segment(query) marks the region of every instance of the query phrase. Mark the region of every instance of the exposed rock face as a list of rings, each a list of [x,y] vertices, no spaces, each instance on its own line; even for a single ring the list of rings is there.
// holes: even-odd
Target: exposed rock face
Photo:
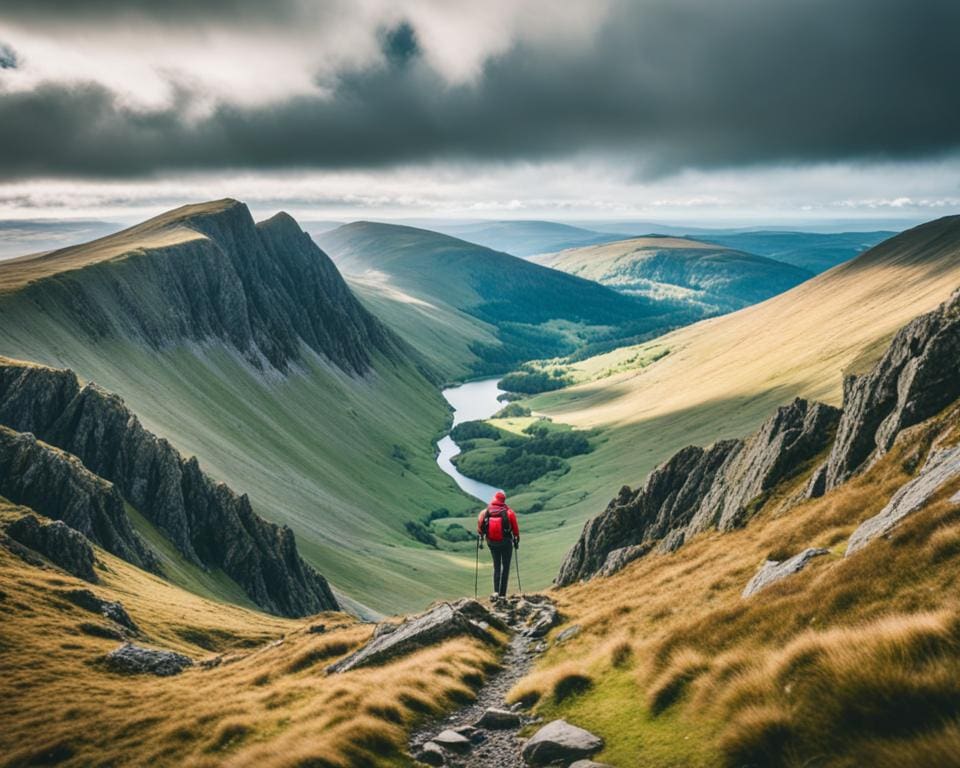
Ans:
[[[752,511],[777,484],[791,476],[807,461],[828,446],[840,416],[839,410],[830,406],[798,399],[789,405],[783,406],[752,435],[744,440],[722,440],[708,448],[692,447],[684,448],[651,473],[643,487],[635,491],[625,486],[602,514],[588,521],[578,541],[567,555],[557,579],[559,586],[602,572],[609,575],[661,542],[664,552],[680,547],[686,536],[710,529],[727,531],[743,525]]]
[[[92,583],[99,582],[94,568],[96,560],[93,549],[86,537],[59,520],[42,520],[31,513],[11,522],[6,528],[7,536],[40,554],[67,572]]]
[[[767,560],[761,567],[747,585],[742,594],[744,598],[749,597],[777,582],[804,569],[812,558],[829,554],[829,550],[822,548],[808,548],[800,553],[784,561]]]
[[[810,495],[817,496],[836,487],[853,475],[867,468],[890,448],[899,432],[932,416],[960,397],[960,290],[938,309],[917,318],[902,328],[895,336],[885,354],[872,370],[865,375],[848,377],[844,382],[843,415],[838,428],[836,440],[827,460],[814,476],[809,491]]]
[[[947,483],[960,475],[960,445],[942,449],[933,448],[919,474],[897,491],[888,503],[878,514],[862,523],[854,532],[849,540],[846,551],[847,557],[861,549],[874,539],[886,534],[894,528],[906,517],[923,507],[930,498]],[[960,493],[953,499],[960,502]]]
[[[100,242],[105,249],[114,241],[128,241],[117,248],[124,258],[101,261],[80,270],[61,272],[26,286],[19,292],[26,301],[58,318],[65,316],[73,326],[94,339],[131,338],[158,349],[188,342],[221,341],[236,350],[254,366],[285,371],[309,349],[349,372],[362,373],[369,367],[373,354],[396,355],[399,346],[391,333],[357,301],[326,254],[284,213],[256,225],[245,204],[226,200],[181,208]],[[137,241],[150,242],[150,234],[190,230],[201,235],[168,245],[138,248]]]
[[[493,645],[497,641],[489,631],[488,626],[502,626],[502,622],[490,613],[479,602],[464,599],[453,603],[441,603],[424,613],[409,618],[397,627],[394,631],[380,634],[354,653],[327,667],[327,673],[341,673],[365,666],[378,664],[440,642],[452,637],[465,635],[475,637]]]
[[[602,739],[583,729],[572,725],[561,719],[553,721],[539,729],[527,742],[523,750],[523,758],[528,765],[543,766],[561,762],[567,764],[578,759],[589,757],[602,749],[605,744]]]
[[[37,440],[32,433],[20,433],[0,425],[0,494],[15,503],[24,505],[49,518],[61,520],[68,526],[113,554],[141,567],[159,572],[159,561],[133,529],[124,509],[122,498],[114,486],[91,472],[74,456]],[[48,548],[40,553],[56,562],[71,558],[68,553],[57,554]],[[45,537],[45,546],[54,544],[53,538]],[[67,539],[57,539],[66,544]]]
[[[133,545],[140,541],[132,529],[123,507],[124,498],[159,527],[185,556],[202,566],[222,568],[260,607],[279,614],[299,616],[339,607],[326,581],[299,557],[292,530],[263,521],[252,509],[248,498],[204,475],[195,457],[185,460],[169,443],[146,430],[119,397],[91,383],[81,388],[72,372],[0,360],[0,419],[8,418],[20,428],[34,430],[42,439],[75,456],[51,449],[28,437],[0,433],[0,494],[52,517],[59,517],[107,550],[138,565],[150,566],[153,562]],[[99,491],[107,510],[98,515],[88,512],[67,517],[56,510],[71,510],[95,490]],[[70,467],[92,490],[82,494],[75,484],[54,481],[64,476],[63,467]],[[28,397],[34,405],[26,415],[7,404],[24,402]],[[4,493],[5,484],[14,486],[12,493]]]
[[[105,656],[104,660],[108,668],[113,671],[125,674],[153,674],[159,676],[171,676],[179,674],[185,669],[193,665],[193,661],[187,656],[170,651],[157,650],[145,648],[130,643],[126,643]]]

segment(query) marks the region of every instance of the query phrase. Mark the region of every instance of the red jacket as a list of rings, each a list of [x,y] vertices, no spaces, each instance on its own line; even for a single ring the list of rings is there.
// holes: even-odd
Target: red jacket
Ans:
[[[477,527],[478,533],[485,536],[489,542],[496,543],[503,542],[505,538],[503,529],[504,513],[509,524],[513,539],[518,541],[520,536],[516,514],[510,507],[505,504],[492,503],[479,513]],[[485,532],[484,525],[485,519],[487,524]]]

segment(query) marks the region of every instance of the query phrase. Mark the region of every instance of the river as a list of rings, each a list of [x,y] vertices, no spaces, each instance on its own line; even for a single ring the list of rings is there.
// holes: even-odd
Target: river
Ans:
[[[442,394],[454,409],[453,426],[468,421],[488,419],[505,405],[496,399],[503,391],[497,387],[498,377],[468,383],[443,390]],[[476,480],[467,477],[460,473],[451,460],[460,453],[460,448],[448,434],[438,442],[439,453],[437,460],[439,467],[455,481],[462,490],[484,502],[488,502],[498,489]]]

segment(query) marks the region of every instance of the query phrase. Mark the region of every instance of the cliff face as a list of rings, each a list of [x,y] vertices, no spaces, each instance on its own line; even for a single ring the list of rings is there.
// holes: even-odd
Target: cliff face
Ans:
[[[865,375],[848,377],[844,383],[843,415],[830,456],[813,476],[809,490],[810,495],[817,496],[838,486],[858,472],[867,468],[890,448],[899,432],[932,416],[960,397],[960,290],[939,308],[910,322],[896,334],[886,352],[872,370]]]
[[[838,408],[797,399],[790,405],[781,407],[756,433],[743,440],[723,440],[708,448],[689,447],[680,451],[650,475],[642,488],[633,490],[625,486],[602,514],[587,523],[580,538],[565,558],[556,582],[565,585],[599,572],[610,573],[658,545],[662,549],[672,550],[680,547],[687,536],[709,529],[726,531],[745,524],[751,512],[778,483],[792,475],[803,464],[827,447],[840,416]]]
[[[37,440],[33,434],[18,432],[0,425],[0,495],[15,503],[25,505],[49,518],[62,521],[108,551],[142,568],[159,572],[159,561],[133,529],[125,511],[122,498],[113,485],[91,472],[74,456]]]
[[[37,441],[6,429],[9,459],[0,466],[0,494],[52,517],[60,518],[115,554],[141,565],[120,544],[136,538],[122,507],[125,498],[167,535],[182,554],[202,566],[222,568],[261,608],[284,615],[303,615],[339,607],[325,579],[300,559],[291,529],[270,524],[253,512],[248,498],[205,476],[195,458],[185,460],[168,442],[147,431],[120,398],[90,383],[81,389],[72,372],[0,360],[0,422],[21,430],[29,430],[64,451],[37,451]],[[66,517],[55,513],[84,497],[73,485],[57,481],[57,473],[45,469],[51,462],[48,453],[84,472],[112,491],[109,514]],[[86,519],[109,520],[114,527],[85,524]],[[30,402],[29,410],[20,410],[16,404]]]
[[[83,267],[45,276],[21,288],[18,295],[34,307],[59,317],[65,312],[68,323],[93,339],[132,338],[158,349],[186,342],[220,341],[236,349],[252,365],[287,371],[308,348],[349,373],[365,373],[377,352],[391,358],[398,354],[398,343],[389,331],[357,301],[330,260],[290,216],[282,214],[256,225],[246,206],[233,200],[217,204],[187,207],[86,248],[109,249],[112,241],[122,241],[121,256],[90,263]],[[197,233],[167,245],[155,233],[169,231]],[[138,230],[155,236],[147,249],[137,246]]]

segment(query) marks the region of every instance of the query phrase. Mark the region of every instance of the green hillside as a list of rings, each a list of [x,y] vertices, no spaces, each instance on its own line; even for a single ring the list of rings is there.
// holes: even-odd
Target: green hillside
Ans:
[[[141,228],[44,258],[0,267],[0,350],[4,355],[70,368],[121,396],[148,428],[170,440],[184,455],[197,455],[204,470],[252,499],[254,509],[266,519],[291,525],[302,553],[341,592],[374,608],[389,612],[421,606],[439,595],[464,595],[473,579],[473,552],[456,553],[457,545],[440,542],[448,552],[423,546],[408,535],[403,525],[443,507],[457,514],[475,506],[434,463],[434,442],[446,427],[449,411],[434,382],[425,377],[426,363],[359,305],[323,253],[286,217],[255,226],[244,206],[228,201],[216,205],[190,208]]]
[[[357,222],[317,236],[318,241],[353,283],[381,295],[377,308],[393,328],[419,349],[423,337],[421,301],[446,315],[449,332],[447,341],[459,363],[467,362],[473,375],[504,372],[528,359],[563,355],[585,346],[647,336],[691,320],[687,312],[641,298],[628,297],[593,282],[537,265],[510,255],[430,231],[394,225]],[[461,327],[465,316],[486,332],[486,340]],[[495,331],[498,344],[487,341]]]
[[[731,311],[766,299],[791,288],[812,276],[810,271],[767,258],[686,238],[647,236],[568,250],[536,257],[536,262],[582,277],[599,282],[626,294],[689,305],[698,308],[704,315]]]

